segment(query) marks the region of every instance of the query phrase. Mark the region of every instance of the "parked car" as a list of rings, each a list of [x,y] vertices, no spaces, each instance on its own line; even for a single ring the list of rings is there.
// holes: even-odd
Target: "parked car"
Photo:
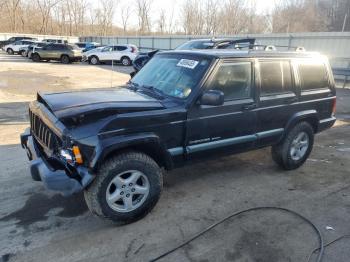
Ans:
[[[45,40],[42,40],[42,42],[49,43],[66,44],[68,44],[68,41],[67,40],[59,39],[43,39]]]
[[[83,51],[81,52],[86,52],[90,50],[92,50],[96,48],[101,47],[101,44],[94,42],[79,42],[74,44],[76,45]]]
[[[158,52],[125,87],[48,94],[38,93],[37,100],[29,105],[30,126],[21,136],[21,144],[27,151],[33,180],[41,180],[47,189],[58,191],[66,196],[83,190],[87,205],[93,213],[116,222],[128,223],[144,217],[157,203],[163,186],[162,169],[168,170],[200,160],[272,146],[272,158],[282,168],[288,170],[299,168],[306,160],[312,149],[315,134],[331,127],[336,121],[335,115],[336,93],[331,69],[327,58],[314,53],[300,52],[210,50]]]
[[[3,41],[0,41],[0,48],[4,48],[3,49],[5,52],[4,46],[8,45],[20,40],[27,40],[36,41],[37,39],[35,38],[23,36],[15,36],[17,37],[12,37],[7,40]]]
[[[27,47],[31,44],[35,43],[34,42],[30,40],[20,40],[13,43],[9,44],[5,46],[4,45],[4,49],[9,55],[18,54],[20,53],[20,48],[22,51],[22,48]]]
[[[254,38],[248,38],[235,40],[229,39],[218,39],[212,38],[214,39],[201,39],[191,40],[177,47],[175,50],[182,50],[205,49],[235,49],[240,48],[240,49],[244,48],[253,49],[254,45],[256,41]],[[161,50],[154,50],[152,51],[139,53],[133,62],[133,66],[135,71],[130,75],[132,76],[136,74],[154,55]]]
[[[36,43],[32,45],[28,46],[27,50],[27,54],[26,56],[31,59],[32,58],[32,54],[35,50],[39,50],[43,48],[45,46],[49,44],[45,42],[39,42],[37,43]]]
[[[100,52],[107,46],[100,46],[102,47],[97,47],[97,48],[86,51],[83,51],[82,57],[82,61],[88,61],[88,58],[91,54]]]
[[[32,54],[31,57],[33,61],[38,62],[42,60],[47,60],[45,61],[53,60],[57,60],[63,62],[61,63],[67,64],[74,61],[81,61],[82,57],[82,53],[80,49],[76,46],[75,45],[63,44],[48,44],[46,45],[40,49],[35,49]]]
[[[137,55],[138,49],[135,45],[127,44],[128,45],[123,45],[107,46],[101,49],[96,49],[90,50],[87,59],[90,64],[96,65],[102,63],[114,61],[123,63],[122,64],[122,65],[127,66],[131,65],[133,60],[134,60]]]

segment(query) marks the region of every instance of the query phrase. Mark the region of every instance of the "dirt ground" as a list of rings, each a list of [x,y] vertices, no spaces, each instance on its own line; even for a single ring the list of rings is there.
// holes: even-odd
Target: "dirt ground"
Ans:
[[[113,78],[113,85],[126,83],[130,69],[116,65],[113,72],[109,66],[93,66],[82,64],[62,65],[58,63],[32,63],[18,56],[0,55],[0,165],[0,262],[25,261],[42,262],[55,261],[148,261],[178,244],[213,223],[233,212],[259,206],[274,206],[288,208],[303,214],[321,229],[325,243],[350,232],[350,89],[338,90],[338,120],[335,127],[316,136],[314,149],[308,161],[299,169],[288,172],[280,170],[271,160],[269,148],[209,161],[178,169],[165,175],[165,186],[159,203],[147,217],[135,223],[119,227],[91,215],[88,211],[81,194],[68,198],[46,191],[41,183],[32,181],[29,173],[27,156],[19,144],[19,134],[28,126],[27,115],[27,102],[35,98],[36,91],[51,91],[72,89],[109,87]],[[266,262],[305,261],[317,244],[317,237],[309,225],[289,214],[275,211],[253,211],[229,220],[161,261],[257,261]],[[350,238],[345,238],[326,248],[324,261],[348,262],[350,255]]]

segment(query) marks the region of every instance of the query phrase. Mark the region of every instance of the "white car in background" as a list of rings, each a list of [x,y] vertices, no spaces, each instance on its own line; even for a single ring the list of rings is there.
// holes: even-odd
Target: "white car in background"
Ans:
[[[3,47],[3,50],[7,52],[10,55],[12,55],[19,52],[21,48],[27,47],[32,44],[34,43],[34,41],[26,40],[19,40],[15,42],[7,45]]]
[[[129,44],[125,44],[127,45],[119,45],[107,46],[99,48],[94,49],[84,53],[83,55],[83,59],[87,60],[90,64],[96,65],[105,62],[109,62],[113,61],[120,62],[125,66],[130,66],[137,55],[138,51],[138,49],[135,45]]]

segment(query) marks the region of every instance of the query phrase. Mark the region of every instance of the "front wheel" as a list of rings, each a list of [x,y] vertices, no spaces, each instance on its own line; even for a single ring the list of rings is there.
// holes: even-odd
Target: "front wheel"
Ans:
[[[127,152],[111,158],[104,163],[100,169],[94,181],[84,192],[85,200],[91,212],[101,217],[106,218],[118,223],[123,224],[130,223],[140,219],[149,213],[158,201],[162,188],[163,183],[161,170],[155,161],[147,155],[139,152]]]
[[[12,48],[8,48],[7,51],[7,52],[9,55],[13,55],[14,53],[13,49]]]
[[[69,64],[70,63],[70,59],[69,56],[66,55],[62,55],[61,58],[61,63],[65,64]]]
[[[90,64],[95,65],[101,64],[100,63],[99,58],[95,56],[92,56],[89,60]]]
[[[278,144],[272,147],[271,151],[273,160],[280,166],[284,169],[289,170],[295,169],[301,166],[307,159],[311,152],[313,147],[314,137],[314,131],[311,125],[307,122],[300,122],[290,130],[284,139]]]

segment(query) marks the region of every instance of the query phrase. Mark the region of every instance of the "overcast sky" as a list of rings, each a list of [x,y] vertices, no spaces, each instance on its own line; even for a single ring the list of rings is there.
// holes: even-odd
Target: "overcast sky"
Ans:
[[[174,21],[178,20],[181,11],[181,7],[185,0],[153,0],[152,5],[153,16],[152,17],[152,22],[155,22],[158,18],[160,10],[164,9],[169,17],[174,9]],[[120,0],[116,10],[115,17],[115,24],[121,25],[120,10],[122,5],[130,5],[133,11],[133,13],[129,21],[129,26],[133,27],[137,27],[137,17],[135,13],[136,5],[135,0]],[[253,3],[253,5],[256,5],[258,12],[263,14],[269,12],[274,7],[276,0],[246,0],[247,6],[249,3]],[[90,0],[95,5],[99,0]]]

